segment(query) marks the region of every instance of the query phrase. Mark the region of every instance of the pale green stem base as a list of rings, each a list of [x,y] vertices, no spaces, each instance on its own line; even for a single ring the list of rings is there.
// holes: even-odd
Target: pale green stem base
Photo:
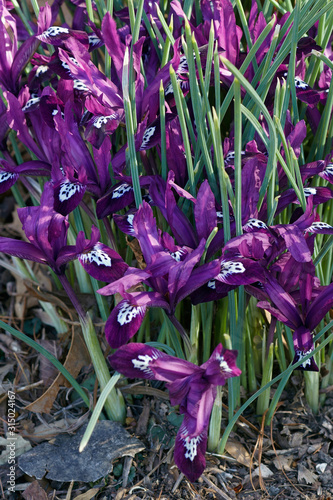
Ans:
[[[91,319],[89,315],[85,313],[65,275],[60,275],[59,278],[72,303],[78,314],[82,328],[83,336],[93,364],[97,378],[102,392],[110,380],[110,373],[105,359]],[[105,408],[108,416],[111,420],[124,422],[126,410],[122,394],[114,388],[109,394],[105,403]]]
[[[308,403],[312,411],[315,415],[318,414],[319,408],[319,372],[304,371],[305,387],[305,396]]]
[[[217,395],[214,404],[210,420],[208,436],[208,442],[207,447],[208,451],[213,452],[217,449],[220,439],[221,432],[222,410],[222,387],[218,385],[217,390]]]

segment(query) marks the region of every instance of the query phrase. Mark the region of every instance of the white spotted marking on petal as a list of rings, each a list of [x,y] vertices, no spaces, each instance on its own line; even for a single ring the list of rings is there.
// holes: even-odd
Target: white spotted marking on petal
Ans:
[[[221,263],[221,271],[217,277],[220,281],[224,281],[231,275],[240,273],[244,273],[246,270],[244,266],[241,262],[226,261]]]
[[[182,56],[181,56],[179,65],[177,70],[176,73],[180,74],[189,72],[187,60],[185,55],[184,55]]]
[[[215,290],[216,288],[216,284],[215,280],[210,280],[209,282],[208,280],[207,287],[212,289]]]
[[[333,175],[333,163],[328,163],[326,167],[323,172],[327,173],[329,175]]]
[[[67,34],[69,33],[69,29],[64,27],[63,27],[54,26],[50,27],[40,35],[48,37],[51,36],[51,37],[60,35],[61,34]]]
[[[134,228],[133,225],[134,215],[136,214],[129,214],[126,219],[127,221],[128,226],[129,226],[128,230],[131,234],[135,234]]]
[[[315,195],[317,192],[316,188],[304,188],[304,195],[307,197],[311,195]]]
[[[295,77],[295,87],[298,89],[305,90],[309,88],[309,85],[298,77]]]
[[[40,77],[40,75],[46,73],[49,69],[50,68],[46,65],[42,65],[38,67],[36,71],[36,77]]]
[[[22,111],[24,112],[28,110],[28,109],[34,105],[39,103],[41,99],[40,97],[32,97],[32,98],[28,100],[24,107],[22,107]]]
[[[98,265],[99,266],[107,267],[111,267],[112,266],[112,262],[110,256],[105,252],[99,248],[97,243],[90,252],[81,254],[80,258],[84,263],[89,262],[90,264],[94,263]]]
[[[262,221],[258,219],[252,218],[248,220],[244,227],[244,228],[253,229],[268,229],[267,225]]]
[[[153,359],[153,358],[148,355],[140,355],[139,354],[138,359],[132,359],[132,364],[133,362],[134,367],[146,373],[151,373],[151,371],[149,367],[149,363],[154,360]]]
[[[129,225],[133,226],[134,214],[129,214],[127,217],[127,221]]]
[[[313,222],[311,226],[304,230],[305,233],[310,232],[316,232],[317,230],[326,229],[333,229],[333,226],[330,225],[324,222],[320,222]]]
[[[192,463],[193,461],[197,455],[197,447],[203,437],[200,435],[198,436],[192,438],[191,440],[189,436],[184,437],[183,439],[185,451],[185,458],[189,459]]]
[[[0,172],[0,183],[6,182],[6,181],[15,177],[17,175],[14,173],[9,172],[5,171],[1,171],[3,172]]]
[[[89,91],[89,88],[81,81],[75,78],[73,87],[75,90],[84,91]]]
[[[65,69],[70,73],[68,74],[72,75],[70,71],[70,68],[68,64],[64,61],[61,62],[61,63],[64,69]],[[78,61],[72,56],[69,56],[69,58],[76,66],[80,66]]]
[[[232,370],[228,365],[223,356],[219,356],[218,359],[220,367],[222,370],[222,372],[228,372],[228,373],[232,372]]]
[[[79,67],[80,65],[78,61],[72,56],[69,56],[69,58],[71,61],[72,62],[77,66]]]
[[[185,251],[187,250],[181,249],[174,252],[170,252],[171,257],[175,260],[175,261],[180,262],[182,257],[188,252]]]
[[[130,323],[135,319],[137,315],[141,314],[142,315],[144,314],[145,308],[141,306],[135,306],[131,305],[128,301],[124,301],[123,306],[119,309],[118,313],[117,318],[118,323],[122,326]]]
[[[113,114],[105,116],[95,117],[93,122],[93,126],[98,129],[100,129],[102,126],[107,124],[109,120],[118,118],[117,117],[117,114],[113,113]]]
[[[88,35],[88,41],[90,45],[95,45],[99,43],[100,43],[101,39],[94,33],[92,33]]]
[[[138,359],[132,359],[132,364],[133,362],[134,367],[148,374],[153,374],[152,370],[149,367],[149,363],[158,358],[158,354],[154,353],[150,356],[148,354],[144,355],[138,355]]]
[[[61,184],[59,192],[59,198],[60,202],[64,202],[68,200],[72,197],[78,192],[80,192],[82,187],[80,184],[72,183],[70,181],[66,181]]]
[[[226,156],[224,160],[225,163],[229,163],[231,161],[235,159],[235,151],[229,151]],[[245,151],[241,151],[241,155],[243,156],[245,155]]]
[[[171,82],[169,82],[165,88],[164,92],[165,96],[171,94],[175,93],[173,91],[173,87]]]
[[[155,132],[156,128],[156,126],[152,126],[147,128],[143,135],[142,142],[140,148],[140,150],[142,150],[146,148],[149,144],[150,140],[153,136]]]
[[[54,109],[52,112],[52,116],[56,116],[58,113],[58,109]],[[64,120],[64,112],[61,111],[61,116]]]
[[[295,354],[295,361],[297,362],[304,358],[307,354],[311,353],[313,349],[307,350],[309,351],[304,352],[300,350],[297,350]],[[309,358],[300,365],[305,369],[306,367],[311,365],[311,358]]]
[[[124,195],[134,189],[133,188],[130,184],[124,183],[115,188],[112,194],[112,199],[116,199],[120,198]],[[134,218],[134,215],[133,216]]]

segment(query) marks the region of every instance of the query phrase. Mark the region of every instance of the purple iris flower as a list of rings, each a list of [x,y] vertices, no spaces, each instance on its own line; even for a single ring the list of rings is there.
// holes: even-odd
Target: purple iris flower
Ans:
[[[33,35],[24,41],[20,48],[17,47],[18,36],[17,31],[16,20],[6,8],[6,2],[1,1],[0,4],[0,16],[1,20],[0,27],[0,42],[1,46],[0,63],[0,84],[2,89],[17,94],[19,89],[19,80],[22,72],[36,50],[40,42]]]
[[[221,264],[216,260],[196,267],[199,263],[205,247],[205,238],[201,239],[200,243],[193,248],[172,244],[170,235],[164,236],[158,231],[151,207],[144,201],[135,214],[131,214],[131,235],[138,239],[146,266],[144,270],[133,268],[128,268],[123,276],[119,279],[99,290],[101,295],[111,295],[119,292],[124,298],[112,312],[106,324],[105,331],[108,342],[114,348],[118,347],[128,341],[138,330],[143,320],[147,307],[163,307],[172,318],[175,311],[176,305],[195,290],[219,274]],[[131,287],[135,287],[142,283],[147,285],[154,291],[127,292]]]
[[[321,96],[321,92],[316,90],[312,89],[308,83],[304,81],[306,67],[304,61],[304,56],[301,56],[300,62],[296,68],[295,78],[294,83],[296,93],[296,97],[301,101],[307,103],[310,108],[316,106],[320,100]],[[276,76],[280,78],[286,78],[288,73],[288,66],[284,65],[281,65],[278,72]],[[319,47],[313,42],[314,46],[313,48]]]
[[[92,116],[87,123],[85,123],[85,138],[96,148],[100,148],[105,138],[106,134],[111,134],[115,131],[123,117],[124,111],[120,108],[111,108],[102,104],[101,101],[101,97],[97,98],[90,96],[85,100],[85,106]],[[84,124],[83,120],[81,120],[81,125]]]
[[[53,189],[50,183],[45,183],[40,206],[21,208],[17,210],[24,231],[29,242],[20,241],[4,237],[0,238],[0,251],[7,254],[21,258],[49,265],[56,274],[63,274],[68,260],[62,259],[61,254],[67,243],[67,233],[69,225],[67,218],[54,211],[53,206]]]
[[[299,293],[290,294],[283,288],[275,278],[268,276],[262,287],[272,301],[273,305],[266,301],[262,301],[258,302],[257,306],[267,310],[276,318],[290,328],[294,330],[293,338],[295,351],[294,364],[314,349],[313,332],[332,307],[333,303],[333,283],[318,290],[315,286],[317,280],[309,273],[303,273],[302,279],[299,279]],[[318,371],[318,367],[312,357],[297,368],[301,370],[314,371]],[[299,298],[296,301],[294,297]]]
[[[7,118],[8,124],[10,128],[16,130],[18,139],[43,162],[48,162],[48,158],[46,155],[36,143],[33,139],[29,130],[25,114],[21,106],[19,99],[9,92],[5,92],[4,95],[8,103]]]
[[[177,435],[174,454],[175,463],[184,474],[193,482],[199,478],[205,467],[205,454],[207,443],[207,433],[210,417],[217,391],[216,386],[224,385],[227,379],[241,374],[241,370],[236,366],[237,351],[224,349],[221,343],[216,347],[208,361],[199,366],[184,360],[171,356],[144,344],[134,343],[122,347],[115,353],[108,358],[113,368],[127,377],[134,378],[154,379],[167,382],[171,404],[180,406],[180,413],[185,416]]]
[[[110,283],[122,277],[129,266],[123,260],[119,254],[104,244],[100,242],[100,231],[94,226],[92,226],[91,235],[91,240],[86,239],[83,231],[80,231],[77,236],[76,245],[70,246],[66,246],[61,253],[61,261],[66,262],[77,258],[86,272],[96,279]]]
[[[243,257],[250,258],[257,260],[264,259],[263,267],[271,265],[279,255],[287,249],[297,262],[310,262],[312,259],[310,250],[304,233],[312,224],[315,220],[315,215],[313,212],[313,202],[312,197],[308,197],[306,212],[290,224],[280,224],[268,227],[264,221],[256,218],[249,219],[243,227],[245,234],[232,239],[225,246],[225,251],[235,255],[239,252]],[[261,253],[261,245],[263,249]]]
[[[5,192],[13,186],[21,175],[50,176],[50,165],[47,163],[41,161],[33,160],[25,162],[17,166],[14,164],[13,160],[7,161],[3,159],[0,159],[0,194]]]
[[[57,168],[52,168],[52,177],[54,192],[54,209],[62,215],[67,215],[75,209],[78,206],[82,199],[86,190],[87,182],[86,172],[82,166],[79,168],[78,177],[74,177],[74,168],[68,166],[62,167],[62,171]],[[64,176],[62,172],[66,174]]]
[[[313,196],[313,202],[314,206],[324,203],[328,201],[333,198],[333,190],[329,187],[303,187],[304,193],[306,198]],[[275,215],[277,215],[283,211],[286,207],[293,203],[299,204],[299,201],[295,192],[294,189],[291,188],[286,190],[280,195]]]

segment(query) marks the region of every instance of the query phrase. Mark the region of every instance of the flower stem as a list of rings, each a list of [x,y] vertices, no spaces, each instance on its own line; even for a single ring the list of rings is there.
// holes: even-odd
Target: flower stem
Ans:
[[[90,355],[101,390],[103,391],[110,379],[110,373],[99,342],[96,333],[93,323],[89,315],[85,313],[68,280],[65,275],[59,275],[59,279],[79,316],[80,321],[85,342]],[[111,420],[123,422],[125,418],[125,407],[123,398],[120,392],[114,388],[109,394],[105,404],[105,408],[108,416]]]
[[[187,359],[191,359],[192,355],[192,347],[190,339],[184,328],[179,321],[174,315],[168,315],[169,318],[172,324],[173,324],[180,334],[184,342],[185,347],[187,356]]]

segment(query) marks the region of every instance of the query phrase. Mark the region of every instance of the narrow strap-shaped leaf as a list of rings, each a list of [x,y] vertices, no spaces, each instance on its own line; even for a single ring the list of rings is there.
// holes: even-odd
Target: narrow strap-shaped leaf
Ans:
[[[24,342],[31,347],[41,354],[51,362],[61,373],[68,381],[81,397],[88,407],[90,406],[89,399],[85,392],[74,378],[68,371],[59,361],[57,358],[56,358],[43,347],[32,339],[23,333],[15,329],[9,325],[0,320],[0,328],[1,328],[10,333],[15,337]]]

